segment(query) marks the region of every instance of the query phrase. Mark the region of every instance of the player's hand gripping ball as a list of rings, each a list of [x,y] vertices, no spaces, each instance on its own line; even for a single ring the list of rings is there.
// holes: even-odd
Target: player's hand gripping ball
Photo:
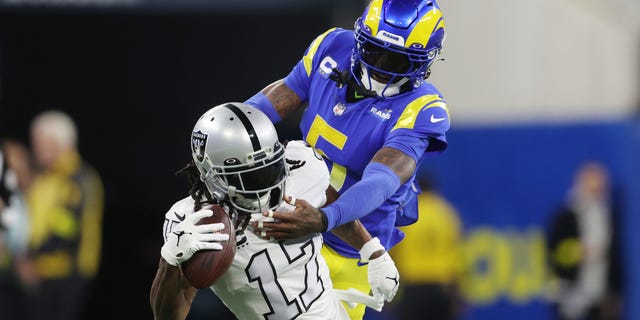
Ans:
[[[218,205],[211,205],[208,209],[214,211],[212,216],[202,218],[196,225],[216,223],[223,223],[225,228],[217,232],[230,235],[228,241],[218,242],[222,246],[222,250],[198,250],[192,257],[181,264],[183,274],[193,287],[200,289],[207,288],[214,284],[229,268],[233,261],[236,251],[236,240],[234,227],[228,214]]]

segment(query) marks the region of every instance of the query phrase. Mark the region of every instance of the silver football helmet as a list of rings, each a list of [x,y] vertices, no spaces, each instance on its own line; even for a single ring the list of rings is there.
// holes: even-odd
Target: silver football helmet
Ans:
[[[288,170],[285,165],[284,146],[279,142],[276,130],[269,118],[258,109],[243,103],[234,102],[219,105],[210,109],[202,115],[195,125],[191,137],[192,157],[200,173],[200,177],[213,197],[220,201],[227,199],[236,209],[246,212],[254,213],[269,209],[274,210],[281,204]]]

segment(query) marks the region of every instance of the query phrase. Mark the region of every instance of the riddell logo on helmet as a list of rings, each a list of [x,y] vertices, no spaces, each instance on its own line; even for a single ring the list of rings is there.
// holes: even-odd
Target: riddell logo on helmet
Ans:
[[[404,46],[405,42],[404,38],[398,35],[393,34],[382,30],[377,34],[377,38],[378,38],[385,41],[402,46]]]

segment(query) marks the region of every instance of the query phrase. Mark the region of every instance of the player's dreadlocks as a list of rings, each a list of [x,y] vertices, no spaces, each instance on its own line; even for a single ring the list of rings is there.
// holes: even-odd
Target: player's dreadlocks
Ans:
[[[188,179],[191,186],[189,192],[190,196],[195,200],[194,211],[198,211],[202,208],[202,204],[203,195],[206,199],[206,203],[217,203],[210,194],[205,184],[200,178],[200,173],[197,168],[193,160],[184,167],[176,172],[176,175],[181,174],[186,175]]]
[[[176,175],[181,174],[186,175],[191,186],[189,192],[190,196],[194,199],[194,211],[198,211],[202,208],[203,204],[220,204],[220,202],[212,197],[205,184],[200,178],[200,173],[193,160],[184,167],[176,172]],[[235,227],[236,235],[242,235],[248,224],[250,219],[250,214],[238,214],[238,210],[231,209],[231,219],[233,222]],[[203,196],[205,200],[203,203]],[[232,206],[228,207],[232,208]]]

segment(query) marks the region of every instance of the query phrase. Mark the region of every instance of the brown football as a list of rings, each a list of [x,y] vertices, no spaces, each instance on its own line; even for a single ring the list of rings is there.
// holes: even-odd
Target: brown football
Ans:
[[[223,250],[201,250],[197,252],[188,260],[181,264],[183,273],[188,281],[196,288],[201,289],[209,287],[215,283],[217,279],[225,273],[231,265],[235,255],[236,247],[235,231],[229,216],[222,207],[214,204],[207,208],[213,211],[213,215],[200,220],[197,224],[224,223],[224,229],[219,232],[229,234],[229,240],[221,243]]]

